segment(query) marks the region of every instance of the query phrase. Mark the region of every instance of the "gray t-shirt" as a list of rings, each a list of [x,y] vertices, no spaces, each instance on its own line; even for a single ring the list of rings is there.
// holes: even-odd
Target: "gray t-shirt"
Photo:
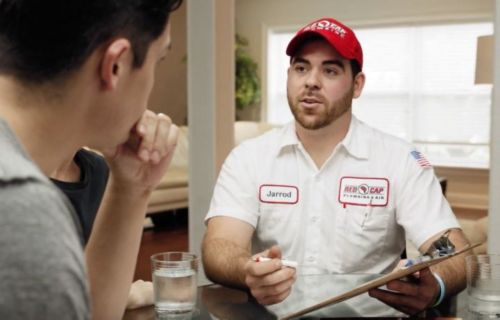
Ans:
[[[74,213],[69,202],[30,159],[6,123],[0,118],[0,319],[14,320],[19,319],[90,319],[90,305],[82,245],[81,233]]]

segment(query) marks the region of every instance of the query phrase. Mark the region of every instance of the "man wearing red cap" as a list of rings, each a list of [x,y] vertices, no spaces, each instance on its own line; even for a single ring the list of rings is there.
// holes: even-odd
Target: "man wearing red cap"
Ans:
[[[291,58],[288,71],[287,98],[296,121],[239,145],[228,157],[219,176],[207,218],[207,230],[203,245],[203,255],[206,274],[212,280],[223,284],[249,288],[253,296],[262,304],[277,304],[289,295],[297,274],[332,273],[386,273],[396,268],[407,237],[424,253],[446,230],[451,230],[450,238],[457,248],[463,248],[467,242],[452,211],[444,198],[432,168],[422,155],[406,142],[369,127],[352,116],[352,99],[360,97],[365,81],[362,49],[352,29],[333,19],[325,18],[313,22],[299,30],[285,51]],[[394,281],[387,285],[393,291],[373,290],[369,294],[409,315],[441,302],[444,296],[458,292],[466,285],[463,257],[456,257],[435,268],[422,270],[416,282]],[[283,268],[282,256],[298,262],[298,268]],[[271,261],[255,262],[251,255],[269,257]]]

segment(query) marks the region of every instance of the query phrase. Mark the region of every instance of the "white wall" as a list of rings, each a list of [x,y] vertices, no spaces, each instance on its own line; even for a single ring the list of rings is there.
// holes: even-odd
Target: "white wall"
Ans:
[[[173,122],[179,125],[186,124],[187,120],[187,80],[186,45],[187,38],[186,17],[186,1],[184,1],[179,9],[173,12],[170,17],[171,29],[171,48],[166,59],[157,65],[156,72],[156,78],[149,102],[149,108],[156,112],[161,112],[170,116]]]

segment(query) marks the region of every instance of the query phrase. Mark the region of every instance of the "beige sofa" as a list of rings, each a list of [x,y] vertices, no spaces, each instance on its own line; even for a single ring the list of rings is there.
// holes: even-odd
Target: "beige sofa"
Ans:
[[[153,192],[148,205],[148,214],[152,214],[164,211],[184,208],[188,208],[188,129],[185,125],[180,128],[177,146],[170,166],[157,188]]]
[[[152,214],[163,211],[186,208],[188,207],[188,127],[181,127],[177,147],[171,164],[168,170],[157,189],[153,193],[148,208],[148,213]],[[266,123],[243,121],[237,121],[235,124],[235,146],[247,139],[260,135],[274,126]],[[487,229],[487,217],[477,220],[459,219],[460,224],[471,243],[486,241]],[[408,256],[413,256],[419,253],[411,244],[407,243]],[[475,249],[475,253],[482,253],[487,250],[485,245]]]

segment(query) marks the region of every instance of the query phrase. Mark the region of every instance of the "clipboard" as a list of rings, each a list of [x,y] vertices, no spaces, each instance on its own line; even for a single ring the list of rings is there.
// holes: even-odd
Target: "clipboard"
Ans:
[[[333,304],[339,303],[364,293],[370,290],[381,286],[390,281],[402,278],[412,274],[420,270],[431,266],[463,253],[476,247],[484,243],[475,243],[477,244],[467,246],[460,250],[450,254],[440,257],[421,262],[406,268],[396,270],[380,277],[364,283],[356,287],[351,290],[336,296],[330,298],[311,306],[289,314],[279,318],[281,320],[288,320],[311,312]]]

